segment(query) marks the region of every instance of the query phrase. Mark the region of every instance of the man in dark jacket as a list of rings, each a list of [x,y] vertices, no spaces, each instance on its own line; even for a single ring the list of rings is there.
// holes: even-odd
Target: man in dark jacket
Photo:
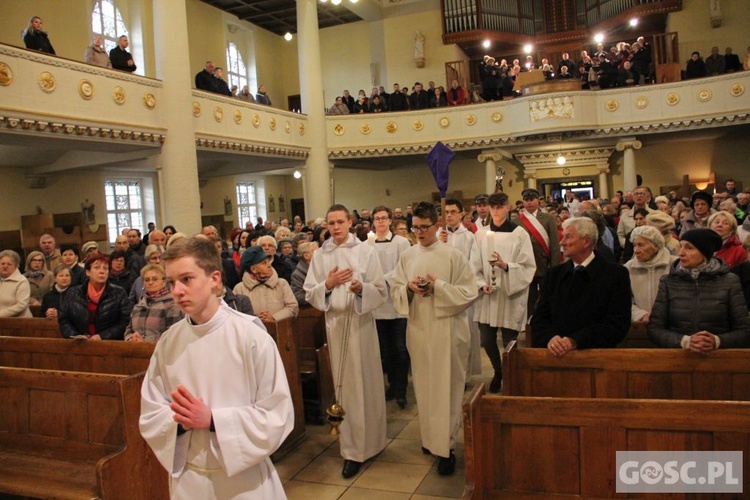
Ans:
[[[399,84],[395,83],[393,85],[393,92],[390,96],[389,101],[389,109],[392,111],[403,111],[409,109],[408,102],[406,97],[400,90]]]
[[[427,92],[423,90],[422,83],[416,82],[414,86],[414,91],[409,96],[409,108],[413,110],[418,109],[425,109],[429,108],[429,97]]]
[[[113,70],[114,69],[130,72],[134,72],[137,68],[130,53],[126,50],[129,44],[128,36],[123,35],[118,38],[118,45],[110,51],[109,55]]]
[[[563,225],[563,237],[561,244],[565,256],[569,258],[568,262],[550,269],[531,321],[533,341],[533,346],[546,347],[551,354],[560,357],[575,349],[600,348],[613,348],[626,336],[630,327],[631,293],[629,274],[624,267],[607,261],[593,252],[598,239],[598,232],[595,223],[588,218],[567,219]]]
[[[219,67],[215,67],[214,72],[214,76],[217,81],[217,92],[224,95],[228,96],[232,96],[232,93],[227,83],[223,78],[223,68]]]
[[[198,89],[213,92],[218,92],[218,80],[213,74],[215,67],[212,61],[207,61],[203,70],[196,74],[195,79],[195,87]]]

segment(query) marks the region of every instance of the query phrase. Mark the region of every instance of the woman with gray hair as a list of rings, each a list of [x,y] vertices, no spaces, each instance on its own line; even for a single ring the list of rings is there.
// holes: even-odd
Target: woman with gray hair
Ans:
[[[24,274],[29,283],[30,291],[30,305],[40,305],[42,299],[51,289],[54,283],[53,273],[49,271],[45,268],[45,261],[43,253],[39,251],[31,251],[27,257],[26,262],[26,270]]]
[[[28,280],[19,272],[18,267],[20,263],[20,256],[15,251],[9,250],[0,251],[0,317],[32,317],[29,307],[30,288]]]
[[[291,277],[291,287],[297,301],[300,306],[304,306],[309,305],[305,297],[305,292],[303,288],[313,254],[318,248],[317,242],[308,242],[299,243],[297,250],[299,261]]]
[[[652,307],[657,295],[660,277],[668,274],[670,266],[678,257],[672,256],[665,246],[665,241],[659,230],[651,226],[642,226],[636,228],[631,232],[630,239],[634,249],[634,257],[625,264],[630,276],[633,303],[631,309],[631,320],[648,323]]]
[[[722,239],[722,246],[720,250],[716,252],[715,257],[721,258],[730,270],[747,261],[748,257],[737,234],[737,223],[735,217],[730,212],[724,211],[720,211],[711,215],[708,220],[708,227],[719,235]]]

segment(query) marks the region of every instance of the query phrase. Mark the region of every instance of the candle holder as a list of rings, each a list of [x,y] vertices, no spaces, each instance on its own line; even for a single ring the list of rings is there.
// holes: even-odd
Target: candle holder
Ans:
[[[491,274],[490,293],[494,293],[498,288],[496,284],[496,277],[495,272],[496,266],[494,266],[494,263],[497,262],[497,258],[489,261],[490,262],[491,270]]]

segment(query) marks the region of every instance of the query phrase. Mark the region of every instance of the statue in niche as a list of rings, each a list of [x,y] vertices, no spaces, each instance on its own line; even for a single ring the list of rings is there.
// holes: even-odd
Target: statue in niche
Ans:
[[[414,62],[418,68],[423,68],[425,65],[425,37],[421,30],[417,30],[415,34],[414,41]]]
[[[268,211],[271,212],[275,212],[275,204],[274,199],[272,195],[269,195],[268,207]]]
[[[278,199],[279,211],[280,212],[285,212],[285,200],[283,196],[284,195],[280,195]]]
[[[224,200],[224,204],[225,216],[231,216],[232,214],[232,202],[229,196],[225,196]]]
[[[84,225],[91,225],[95,224],[96,220],[95,215],[95,205],[88,200],[90,199],[85,199],[85,201],[81,203],[81,207],[83,215],[83,221]]]
[[[495,193],[503,192],[503,187],[502,183],[506,172],[500,165],[496,166],[495,185]]]

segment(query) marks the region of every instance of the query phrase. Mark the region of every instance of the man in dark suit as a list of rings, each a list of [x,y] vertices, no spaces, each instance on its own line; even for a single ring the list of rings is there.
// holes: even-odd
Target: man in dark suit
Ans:
[[[118,38],[118,45],[112,49],[109,53],[110,60],[113,68],[116,69],[129,72],[134,72],[137,68],[130,53],[126,50],[129,43],[127,35],[123,35]]]
[[[549,269],[560,264],[560,244],[555,220],[551,215],[541,210],[539,204],[539,193],[536,189],[531,188],[523,190],[522,195],[524,207],[515,222],[526,230],[530,237],[536,264],[535,276],[530,286],[527,311],[532,312],[539,296],[540,288]]]
[[[569,258],[567,262],[550,270],[541,292],[540,298],[531,321],[533,346],[546,346],[551,354],[560,357],[575,349],[600,348],[613,348],[626,336],[630,326],[631,290],[629,275],[625,268],[596,256],[593,250],[598,239],[598,233],[595,223],[588,218],[567,219],[563,225],[563,237],[561,244],[565,256]]]
[[[215,67],[212,61],[207,61],[203,70],[196,74],[195,79],[195,87],[198,89],[213,92],[218,92],[219,88],[219,84],[218,80],[214,75],[214,71]]]

